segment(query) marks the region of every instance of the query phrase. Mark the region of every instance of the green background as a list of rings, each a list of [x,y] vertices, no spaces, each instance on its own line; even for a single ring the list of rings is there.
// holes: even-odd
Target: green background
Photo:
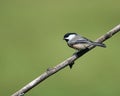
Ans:
[[[107,32],[118,24],[120,23],[120,0],[0,0],[0,96],[9,96],[37,77],[44,72],[47,68],[52,67],[56,65],[72,55],[74,50],[68,47],[63,39],[63,35],[67,32],[75,32],[89,38],[89,39],[94,40]],[[85,55],[81,58],[77,60],[72,70],[68,67],[49,78],[28,92],[25,96],[87,96],[120,96],[120,56],[119,52],[120,48],[120,35],[119,33],[110,39],[105,42],[108,48],[103,48],[97,47],[93,50]]]

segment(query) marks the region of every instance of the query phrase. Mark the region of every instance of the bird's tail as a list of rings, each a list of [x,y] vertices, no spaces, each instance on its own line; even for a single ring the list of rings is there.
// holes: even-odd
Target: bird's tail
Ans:
[[[103,47],[105,48],[107,46],[105,44],[97,42],[93,42],[92,45]]]

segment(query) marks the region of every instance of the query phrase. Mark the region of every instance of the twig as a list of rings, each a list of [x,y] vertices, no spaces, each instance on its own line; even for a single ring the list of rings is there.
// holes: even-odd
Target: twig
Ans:
[[[45,71],[47,72],[45,72],[38,77],[28,84],[26,85],[18,91],[12,95],[10,96],[22,96],[31,89],[43,81],[49,77],[62,69],[72,63],[77,59],[92,49],[96,47],[94,46],[89,46],[89,47],[83,50],[76,53],[72,56],[67,59],[61,63],[57,65],[53,68],[49,68]],[[97,39],[96,42],[103,42],[111,37],[116,33],[119,31],[120,31],[120,24],[118,25],[104,35]]]

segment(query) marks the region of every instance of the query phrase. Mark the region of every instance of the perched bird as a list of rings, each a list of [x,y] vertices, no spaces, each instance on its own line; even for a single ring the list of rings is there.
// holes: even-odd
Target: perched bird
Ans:
[[[105,44],[98,42],[94,42],[82,36],[77,34],[78,33],[66,33],[64,36],[64,40],[67,42],[68,46],[79,51],[84,49],[91,45],[103,47],[105,48],[107,46]],[[72,63],[70,66],[69,64],[70,68],[72,68],[72,64],[73,65]]]

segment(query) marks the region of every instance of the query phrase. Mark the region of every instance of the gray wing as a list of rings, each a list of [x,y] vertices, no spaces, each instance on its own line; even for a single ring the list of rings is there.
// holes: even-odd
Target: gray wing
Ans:
[[[80,36],[77,36],[70,41],[68,41],[68,45],[71,46],[75,44],[86,44],[84,45],[88,44],[86,45],[91,45],[103,47],[106,47],[106,45],[102,43],[96,42],[94,42],[86,38],[79,35]]]
[[[86,44],[91,45],[93,42],[92,41],[87,39],[88,38],[83,37],[79,36],[81,37],[73,38],[75,39],[71,40],[72,41],[68,43],[70,44]]]

